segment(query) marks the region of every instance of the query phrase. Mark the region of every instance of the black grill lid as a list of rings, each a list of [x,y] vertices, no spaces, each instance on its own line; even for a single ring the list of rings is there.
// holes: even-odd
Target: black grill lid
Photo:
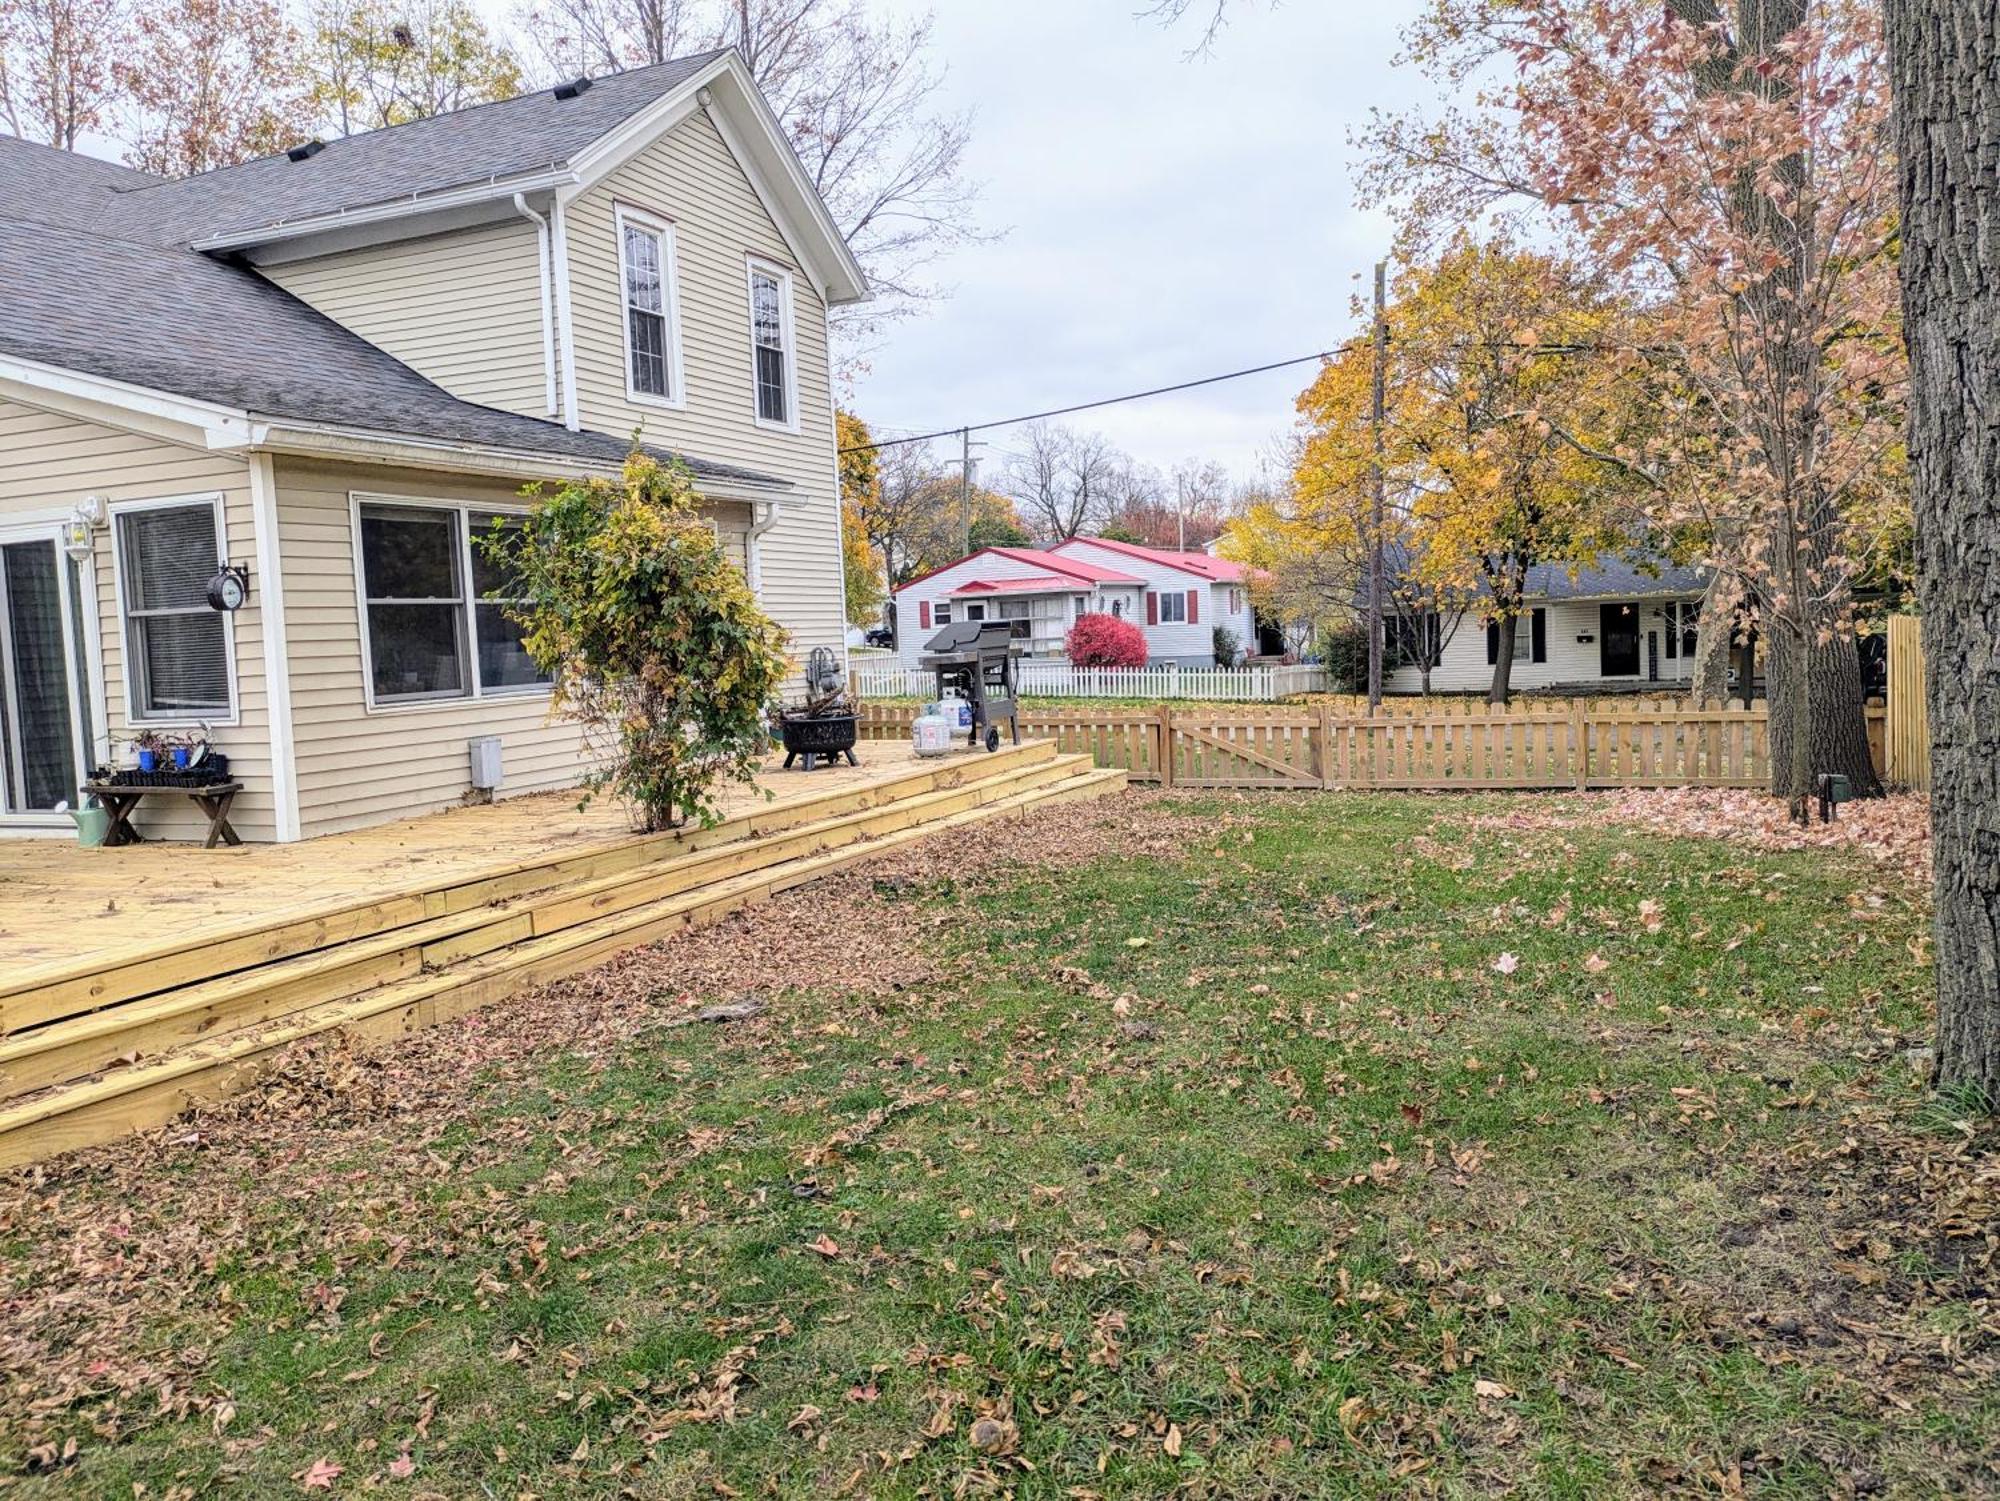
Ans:
[[[943,627],[927,642],[926,654],[954,656],[1006,652],[1012,647],[1012,631],[1010,622],[1003,620],[959,621]]]

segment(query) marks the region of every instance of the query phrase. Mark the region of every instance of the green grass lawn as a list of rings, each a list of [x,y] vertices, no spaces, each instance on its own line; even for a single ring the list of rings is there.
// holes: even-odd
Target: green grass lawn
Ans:
[[[1980,1495],[2000,1485],[1993,1137],[1920,1089],[1927,988],[1922,896],[1857,858],[1631,834],[1567,798],[1141,795],[1010,826],[966,858],[931,850],[626,962],[580,995],[640,1005],[634,1024],[516,1055],[508,1029],[406,1044],[417,1064],[320,1057],[329,1083],[150,1148],[138,1173],[112,1150],[9,1186],[0,1202],[4,1453],[28,1492],[98,1496],[349,1494],[518,1497],[899,1496],[1143,1497]],[[766,987],[790,971],[802,982],[748,1022],[669,1026],[731,974]]]

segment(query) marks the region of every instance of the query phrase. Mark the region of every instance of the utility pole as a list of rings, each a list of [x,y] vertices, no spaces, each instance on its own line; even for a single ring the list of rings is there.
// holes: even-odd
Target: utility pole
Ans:
[[[1380,711],[1383,690],[1384,580],[1385,468],[1384,464],[1385,376],[1387,341],[1386,301],[1386,261],[1378,261],[1375,268],[1374,291],[1375,321],[1373,345],[1372,397],[1373,485],[1371,516],[1368,648],[1368,702],[1371,715]]]
[[[961,489],[960,493],[961,513],[962,556],[972,552],[970,539],[972,510],[971,492],[972,484],[972,468],[970,428],[961,428]]]
[[[1177,501],[1177,551],[1186,552],[1185,529],[1186,475],[1178,472],[1175,477]]]

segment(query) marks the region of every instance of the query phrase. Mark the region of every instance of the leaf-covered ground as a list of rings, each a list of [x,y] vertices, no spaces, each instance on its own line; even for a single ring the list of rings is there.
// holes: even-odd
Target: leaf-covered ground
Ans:
[[[369,1054],[302,1048],[268,1086],[200,1119],[0,1181],[0,1483],[48,1495],[723,1496],[1968,1496],[2000,1489],[2000,1134],[1923,1091],[1929,977],[1923,899],[1907,859],[1853,847],[1761,848],[1711,818],[1682,838],[1628,799],[1136,794],[931,843],[525,999]],[[718,1001],[760,1015],[691,1021]]]

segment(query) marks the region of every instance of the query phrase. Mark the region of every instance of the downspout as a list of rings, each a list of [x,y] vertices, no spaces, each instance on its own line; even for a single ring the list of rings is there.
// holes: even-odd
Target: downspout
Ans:
[[[537,227],[537,235],[541,328],[544,370],[545,406],[548,415],[554,416],[558,413],[557,397],[554,329],[550,282],[551,263],[550,244],[550,226],[547,218],[530,208],[523,193],[515,193],[512,200],[517,211]]]
[[[554,200],[550,217],[554,283],[557,350],[560,364],[561,412],[565,427],[572,431],[580,430],[577,395],[576,352],[570,290],[569,261],[563,196],[558,192]]]
[[[761,605],[763,601],[760,538],[777,522],[778,508],[769,502],[760,502],[752,506],[753,523],[746,533],[745,550],[745,576],[751,591]]]

